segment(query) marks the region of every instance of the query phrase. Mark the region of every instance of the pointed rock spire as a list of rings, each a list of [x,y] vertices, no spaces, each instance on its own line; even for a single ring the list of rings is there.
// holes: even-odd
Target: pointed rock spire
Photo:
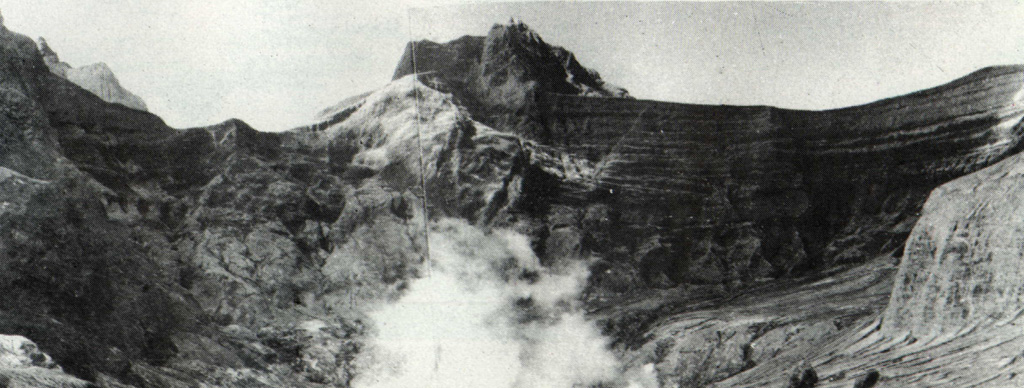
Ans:
[[[40,53],[45,57],[51,57],[59,61],[59,57],[50,47],[44,37],[39,37],[37,41],[39,48]]]
[[[51,72],[67,79],[67,73],[72,70],[71,66],[65,63],[61,62],[59,57],[55,51],[51,48],[43,37],[39,37],[37,41],[38,49],[42,57],[44,62]]]

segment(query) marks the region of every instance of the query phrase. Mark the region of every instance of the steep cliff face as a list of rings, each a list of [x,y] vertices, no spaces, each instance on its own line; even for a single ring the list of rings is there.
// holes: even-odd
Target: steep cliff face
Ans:
[[[447,44],[417,43],[417,71],[464,102],[473,118],[534,140],[531,162],[552,179],[537,194],[551,212],[526,215],[545,225],[533,233],[543,239],[555,229],[572,229],[569,243],[607,258],[622,252],[637,264],[646,283],[667,286],[682,283],[747,283],[754,279],[806,272],[864,260],[880,251],[899,251],[928,192],[942,182],[977,170],[1018,151],[1022,132],[1024,67],[987,68],[944,86],[859,107],[817,112],[760,107],[701,106],[615,98],[591,98],[584,90],[604,82],[568,71],[579,84],[566,81],[567,70],[550,58],[564,56],[522,25],[496,26],[486,38],[465,37]],[[581,217],[552,215],[583,212],[596,206],[608,212],[608,227],[619,230],[616,241],[608,241],[598,232],[580,224]],[[499,106],[517,119],[496,119],[488,106]],[[395,74],[411,72],[411,47]]]
[[[1024,159],[1018,154],[983,170],[954,180],[935,189],[929,196],[906,244],[905,254],[893,279],[887,307],[873,311],[839,335],[819,336],[820,345],[793,353],[804,368],[813,368],[822,380],[821,387],[847,387],[849,378],[867,375],[872,369],[878,373],[881,386],[988,387],[1018,386],[1022,370],[1020,348],[1024,343],[1020,335],[1022,303],[1020,283],[1024,276],[1020,271],[1021,249],[1021,186],[1024,181]],[[750,369],[718,385],[739,387],[781,384],[793,370],[793,365],[777,362],[787,357],[778,357],[775,361]]]
[[[1016,249],[1021,242],[1022,217],[1021,186],[1024,182],[1024,164],[1019,154],[991,167],[945,184],[934,190],[922,210],[922,215],[908,240],[905,259],[897,276],[897,285],[883,320],[883,330],[906,331],[918,337],[925,337],[963,330],[967,326],[977,324],[983,325],[1014,318],[1023,305],[1019,279],[1024,278],[1019,265],[1021,253]]]
[[[945,341],[932,332],[922,344],[903,327],[914,321],[918,330],[960,333],[977,328],[979,322],[954,301],[970,291],[985,294],[990,279],[959,267],[934,273],[968,273],[969,279],[948,280],[948,275],[926,275],[943,285],[906,297],[892,264],[917,249],[904,243],[914,227],[933,221],[918,218],[928,193],[943,183],[980,170],[1020,152],[1023,127],[1024,66],[986,68],[939,87],[862,106],[818,112],[759,107],[704,106],[581,96],[577,89],[544,88],[519,115],[528,121],[492,121],[496,129],[525,136],[530,168],[518,195],[531,198],[484,222],[527,232],[545,258],[592,255],[600,258],[592,267],[590,300],[635,368],[653,367],[664,384],[742,386],[782,384],[812,365],[828,386],[845,386],[881,371],[883,379],[907,383],[976,384],[996,375],[1009,379],[1014,373],[1003,367],[992,374],[967,373],[969,356],[956,354],[956,346],[977,346],[966,354],[998,359],[986,341],[1011,340],[1012,334]],[[452,89],[485,72],[472,66],[447,66],[427,59],[418,69],[439,88]],[[424,58],[463,58],[453,63],[477,64],[473,37],[446,44],[418,46]],[[882,310],[896,277],[895,298],[914,299],[905,305],[928,311]],[[774,285],[746,289],[744,302],[733,299],[734,292],[786,275],[811,275],[810,280],[776,280]],[[932,363],[912,354],[930,343],[942,349],[928,352],[943,360]],[[961,314],[950,330],[932,321]],[[963,375],[949,382],[927,368]],[[485,111],[468,109],[475,120],[493,119]],[[876,332],[885,333],[861,340],[886,315]],[[903,359],[887,356],[885,349],[900,349]],[[882,368],[894,360],[902,366],[888,371]],[[853,355],[831,363],[827,356]],[[622,298],[638,288],[642,297]],[[670,288],[662,293],[650,293],[651,288]],[[986,309],[981,316],[1000,315]]]
[[[1021,104],[1024,67],[989,68],[937,88],[860,107],[818,112],[787,111],[766,107],[721,107],[548,95],[544,118],[552,136],[545,144],[567,155],[564,159],[572,162],[548,165],[555,175],[566,177],[551,200],[568,205],[589,202],[607,203],[618,211],[621,229],[633,231],[641,240],[633,240],[636,246],[654,234],[672,259],[652,258],[648,266],[661,266],[671,282],[727,281],[785,274],[801,269],[822,268],[862,260],[877,252],[899,250],[927,193],[939,183],[981,168],[1018,151],[1023,129]],[[570,170],[580,170],[582,174],[566,174]]]

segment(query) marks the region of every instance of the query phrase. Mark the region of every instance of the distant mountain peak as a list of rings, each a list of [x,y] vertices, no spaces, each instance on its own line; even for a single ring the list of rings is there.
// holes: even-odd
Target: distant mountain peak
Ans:
[[[61,61],[58,55],[49,45],[45,38],[39,37],[37,42],[39,51],[45,63],[51,72],[70,81],[96,95],[105,101],[120,104],[138,110],[147,111],[147,107],[144,101],[139,97],[121,86],[115,75],[108,65],[102,62],[75,68],[66,63]]]

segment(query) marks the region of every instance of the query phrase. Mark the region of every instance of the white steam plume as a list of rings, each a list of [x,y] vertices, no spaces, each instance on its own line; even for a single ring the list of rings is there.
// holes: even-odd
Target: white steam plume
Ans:
[[[542,267],[525,237],[511,232],[495,232],[488,234],[462,221],[443,220],[434,224],[431,232],[430,271],[412,282],[401,299],[370,314],[376,324],[377,334],[359,354],[357,376],[352,385],[359,388],[473,387],[518,388],[628,387],[640,385],[624,380],[620,375],[620,363],[608,348],[608,341],[578,308],[578,297],[586,283],[588,272],[582,263],[555,268]]]

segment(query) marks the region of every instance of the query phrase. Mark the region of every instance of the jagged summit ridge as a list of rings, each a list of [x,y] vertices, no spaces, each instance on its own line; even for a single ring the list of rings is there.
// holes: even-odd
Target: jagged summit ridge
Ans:
[[[96,95],[105,101],[119,104],[138,110],[147,111],[147,106],[143,100],[123,87],[107,64],[102,62],[75,68],[66,63],[61,61],[58,55],[48,44],[44,37],[39,37],[38,42],[39,50],[48,68],[55,74],[72,82]]]
[[[549,94],[572,95],[594,97],[631,98],[627,90],[604,81],[597,72],[581,65],[572,53],[561,47],[550,45],[525,24],[512,22],[508,25],[495,24],[485,37],[465,36],[446,43],[426,41],[409,42],[395,72],[394,80],[418,72],[425,83],[439,90],[453,94],[462,106],[466,107],[474,119],[502,131],[534,137],[542,136],[543,129],[539,119],[541,101]]]
[[[575,59],[574,54],[561,47],[549,45],[533,30],[521,22],[508,25],[494,25],[486,37],[481,61],[482,65],[481,73],[491,87],[506,86],[501,80],[514,80],[525,83],[536,82],[540,92],[594,96],[617,97],[628,97],[628,93],[623,89],[615,87],[606,90],[605,84],[596,71],[584,68]]]
[[[540,35],[522,22],[510,21],[509,25],[495,24],[486,37],[467,36],[442,44],[429,41],[410,42],[395,72],[393,79],[398,79],[414,72],[423,73],[438,72],[444,77],[463,78],[474,74],[459,74],[477,67],[479,77],[495,82],[480,86],[497,86],[509,76],[524,84],[535,82],[540,91],[579,95],[628,98],[630,94],[625,89],[606,83],[595,70],[584,67],[576,59],[574,54],[564,48],[546,43]],[[526,88],[532,85],[518,85]]]

